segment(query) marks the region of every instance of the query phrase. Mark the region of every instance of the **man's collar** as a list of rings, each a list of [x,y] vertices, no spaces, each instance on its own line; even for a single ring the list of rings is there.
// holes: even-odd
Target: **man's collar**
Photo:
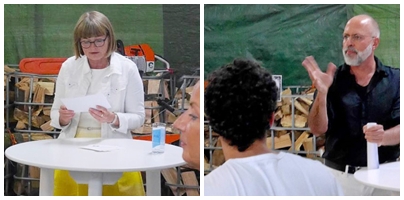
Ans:
[[[375,56],[374,55],[374,59],[376,64],[376,73],[381,73],[386,74],[385,71],[382,66],[383,66],[383,65],[379,59]],[[347,72],[350,73],[350,67],[352,66],[348,65],[344,62],[344,63],[341,68],[342,73],[343,72]]]

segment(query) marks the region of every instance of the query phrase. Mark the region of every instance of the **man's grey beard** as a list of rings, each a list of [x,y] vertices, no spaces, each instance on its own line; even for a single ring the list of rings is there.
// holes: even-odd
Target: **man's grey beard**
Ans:
[[[371,55],[372,51],[372,47],[373,43],[370,43],[367,48],[363,51],[358,51],[352,47],[345,48],[343,49],[343,53],[344,59],[346,64],[352,66],[358,66],[362,63]],[[346,49],[347,51],[349,49],[355,51],[357,54],[356,58],[351,58],[347,55],[345,53]]]

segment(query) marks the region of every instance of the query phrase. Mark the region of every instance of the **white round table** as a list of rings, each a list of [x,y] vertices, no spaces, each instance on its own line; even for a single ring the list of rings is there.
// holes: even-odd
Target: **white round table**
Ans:
[[[379,165],[379,169],[361,169],[356,172],[355,171],[354,177],[355,179],[364,184],[370,186],[381,189],[388,190],[395,192],[399,192],[400,190],[400,163],[399,161],[397,162],[393,162]]]
[[[79,183],[88,184],[89,195],[102,195],[102,184],[112,185],[122,176],[122,172],[139,171],[146,171],[146,192],[148,196],[161,196],[160,170],[183,165],[187,163],[182,158],[182,148],[177,146],[166,144],[164,153],[160,154],[155,154],[151,153],[151,147],[152,145],[150,141],[127,139],[106,139],[74,138],[72,139],[57,139],[33,141],[17,144],[6,149],[5,153],[6,157],[15,162],[40,168],[40,195],[53,195],[54,181],[54,169],[68,170],[72,177]],[[100,152],[81,148],[89,145],[98,145],[102,147],[113,147],[112,151]]]

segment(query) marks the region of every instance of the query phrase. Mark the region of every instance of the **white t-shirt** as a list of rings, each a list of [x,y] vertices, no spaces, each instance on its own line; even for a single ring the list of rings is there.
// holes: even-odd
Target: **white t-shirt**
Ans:
[[[107,67],[103,69],[91,69],[91,80],[90,85],[87,91],[87,95],[91,95],[96,94],[100,92],[103,86],[103,84],[105,85],[108,83],[103,83],[102,79],[109,73],[108,65],[108,67]],[[80,114],[80,118],[78,127],[90,127],[94,128],[101,127],[101,124],[94,117],[93,118],[89,112],[83,112]]]
[[[92,138],[94,137],[98,138],[101,137],[101,123],[99,122],[87,111],[88,112],[81,112],[80,115],[80,119],[78,123],[78,126],[75,137],[88,137]],[[110,68],[109,70],[109,66],[108,66],[102,69],[90,69],[91,75],[91,80],[89,88],[87,90],[87,95],[91,95],[96,94],[102,91],[102,88],[107,86],[108,82],[102,80],[108,75]],[[92,128],[90,129],[85,129],[87,128]]]
[[[263,154],[244,158],[231,159],[227,160],[224,164],[210,172],[204,179],[204,195],[207,196],[301,196],[309,196],[314,195],[318,196],[343,195],[343,191],[332,174],[321,162],[302,157],[291,153],[279,152],[278,154],[272,153]]]

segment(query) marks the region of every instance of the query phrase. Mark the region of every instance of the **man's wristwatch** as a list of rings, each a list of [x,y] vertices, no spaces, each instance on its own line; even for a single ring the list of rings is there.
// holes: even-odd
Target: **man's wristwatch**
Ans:
[[[115,124],[116,120],[117,122],[118,116],[115,112],[114,115],[115,116],[113,121],[108,124],[112,124],[110,125]]]

